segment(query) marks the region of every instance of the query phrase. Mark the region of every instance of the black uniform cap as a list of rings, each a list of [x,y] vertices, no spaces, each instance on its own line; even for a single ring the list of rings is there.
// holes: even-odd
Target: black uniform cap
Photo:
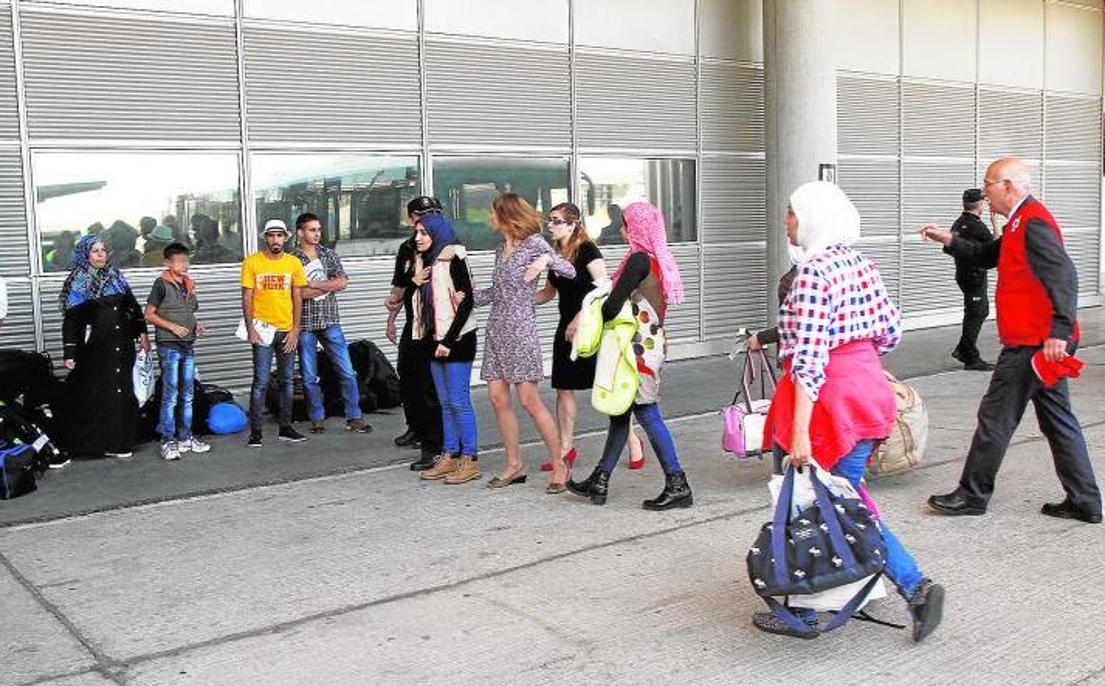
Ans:
[[[417,196],[407,203],[407,214],[418,217],[427,214],[436,213],[441,214],[444,208],[438,199],[428,196]]]
[[[972,189],[968,189],[963,192],[962,200],[964,204],[975,204],[983,200],[982,190],[973,187]]]

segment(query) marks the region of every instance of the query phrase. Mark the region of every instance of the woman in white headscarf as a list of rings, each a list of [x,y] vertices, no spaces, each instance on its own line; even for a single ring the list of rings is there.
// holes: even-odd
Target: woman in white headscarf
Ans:
[[[847,479],[859,490],[866,464],[878,441],[889,436],[896,418],[895,395],[883,373],[879,356],[895,349],[901,338],[900,313],[885,288],[876,264],[850,246],[860,237],[860,218],[853,204],[839,188],[825,181],[804,184],[792,194],[785,222],[796,272],[789,291],[781,303],[778,318],[780,357],[786,370],[772,401],[763,448],[774,450],[776,471],[780,473],[784,458],[799,467],[813,460],[822,468]],[[912,616],[914,641],[920,641],[935,629],[941,619],[944,589],[921,574],[918,565],[886,527],[882,526],[888,554],[885,572],[907,602]],[[800,613],[808,629],[797,631],[771,613],[757,613],[752,623],[766,632],[809,638],[818,636],[817,614],[807,609]]]

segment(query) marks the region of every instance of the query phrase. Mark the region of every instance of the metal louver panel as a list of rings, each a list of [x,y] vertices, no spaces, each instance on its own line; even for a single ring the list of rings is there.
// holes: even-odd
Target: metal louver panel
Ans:
[[[838,150],[841,155],[898,155],[899,117],[898,86],[896,81],[842,75],[837,77],[837,122]]]
[[[1098,231],[1092,229],[1084,231],[1069,231],[1064,234],[1065,243],[1068,253],[1075,265],[1078,276],[1079,294],[1084,295],[1092,295],[1099,292],[1101,268],[1100,261],[1100,236]]]
[[[973,158],[975,149],[975,96],[973,88],[948,85],[938,85],[905,81],[903,85],[903,147],[905,156],[928,156]]]
[[[397,359],[397,348],[386,339],[385,333],[387,313],[383,305],[391,290],[394,261],[394,257],[385,259],[357,260],[344,260],[343,265],[349,279],[349,287],[338,295],[342,327],[348,341],[368,338],[375,342],[394,364]],[[400,324],[404,321],[400,313]]]
[[[862,239],[855,244],[854,248],[876,263],[881,277],[892,299],[900,306],[901,267],[898,240],[876,240]]]
[[[839,169],[838,178],[839,184],[855,205],[861,216],[861,231],[863,236],[876,236],[897,235],[899,231],[899,219],[898,215],[899,197],[898,162],[894,160],[883,160],[842,158],[838,162]]]
[[[8,281],[8,301],[9,311],[3,326],[0,326],[0,348],[30,350],[35,349],[35,320],[33,312],[32,294],[30,284],[23,282]]]
[[[925,223],[934,222],[948,227],[962,212],[962,191],[976,185],[974,162],[958,162],[906,160],[903,167],[903,192],[902,196],[903,214],[903,234],[911,236]]]
[[[1101,176],[1097,165],[1065,164],[1046,164],[1045,169],[1045,186],[1044,201],[1063,229],[1099,227],[1101,223]]]
[[[673,254],[679,266],[684,288],[685,298],[683,303],[669,306],[665,323],[667,336],[671,341],[690,340],[698,340],[700,316],[698,304],[700,300],[700,269],[699,246],[692,244],[671,245]]]
[[[1101,158],[1102,151],[1101,128],[1102,123],[1101,102],[1099,98],[1090,99],[1061,96],[1048,93],[1046,97],[1045,152],[1047,159],[1077,160],[1095,162]]]
[[[24,190],[20,152],[18,148],[0,150],[0,274],[8,276],[26,276],[29,272],[29,261],[27,235],[27,224],[24,199]]]
[[[701,67],[702,86],[701,93],[701,116],[703,147],[704,151],[745,152],[763,152],[765,147],[764,130],[764,78],[762,69],[742,65],[705,63]]]
[[[0,3],[0,138],[7,139],[18,139],[19,135],[13,43],[13,36],[10,9],[8,3]]]
[[[286,31],[248,26],[244,29],[248,117],[250,138],[255,141],[308,141],[350,144],[378,144],[384,147],[419,146],[421,133],[418,66],[416,41],[355,34],[300,32],[292,37]],[[300,43],[311,44],[310,54],[306,55],[294,47]]]
[[[427,106],[429,135],[432,145],[453,144],[480,146],[543,146],[566,148],[570,147],[570,88],[567,50],[549,47],[527,49],[477,44],[462,44],[439,40],[426,40]]]
[[[922,243],[919,238],[907,237],[905,241],[901,274],[902,279],[900,309],[906,314],[915,314],[928,311],[962,306],[962,298],[954,277],[954,261],[940,249],[939,245],[929,242]]]
[[[22,13],[26,94],[30,134],[36,138],[210,139],[231,141],[240,138],[235,36],[231,20],[197,19],[166,20],[26,10]]]
[[[704,156],[702,160],[701,183],[701,196],[700,240],[705,243],[756,241],[766,240],[766,208],[765,163],[764,159],[724,156]]]
[[[706,338],[731,337],[739,327],[759,328],[765,324],[767,287],[774,288],[780,275],[766,275],[765,252],[761,244],[704,246],[704,329]]]
[[[580,51],[576,59],[577,89],[577,127],[579,144],[584,147],[601,148],[641,148],[651,150],[694,150],[697,142],[695,102],[695,72],[693,62],[593,54]]]
[[[1011,92],[980,88],[980,132],[979,155],[983,164],[1003,156],[1015,155],[1023,158],[1038,159],[1042,157],[1043,133],[1042,110],[1042,95],[1038,92],[1031,93]]]

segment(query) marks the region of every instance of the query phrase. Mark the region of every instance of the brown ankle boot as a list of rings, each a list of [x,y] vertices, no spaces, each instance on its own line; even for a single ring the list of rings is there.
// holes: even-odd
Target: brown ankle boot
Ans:
[[[445,477],[444,482],[449,485],[456,485],[466,483],[473,480],[479,479],[481,475],[478,461],[474,460],[468,456],[461,456],[459,465],[452,473]]]
[[[443,454],[433,467],[421,473],[421,478],[425,480],[438,480],[443,479],[452,473],[457,470],[458,462],[450,454]]]

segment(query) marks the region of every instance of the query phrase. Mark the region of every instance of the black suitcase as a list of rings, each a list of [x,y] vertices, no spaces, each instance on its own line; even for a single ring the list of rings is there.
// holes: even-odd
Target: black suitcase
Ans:
[[[35,453],[32,447],[25,444],[13,446],[0,450],[0,499],[6,500],[15,498],[37,490],[34,471]]]

